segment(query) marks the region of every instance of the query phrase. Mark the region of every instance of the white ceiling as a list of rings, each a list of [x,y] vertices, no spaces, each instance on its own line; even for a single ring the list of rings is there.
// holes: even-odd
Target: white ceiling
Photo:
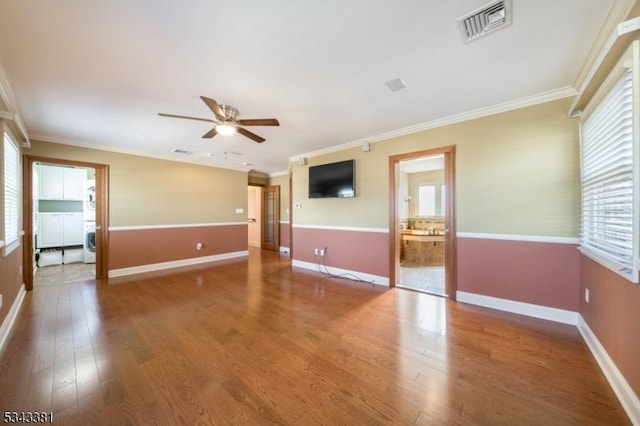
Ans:
[[[613,0],[513,0],[513,24],[467,45],[463,43],[455,19],[487,3],[483,0],[436,1],[432,0],[368,0],[305,2],[278,0],[265,1],[161,0],[5,0],[0,3],[0,57],[31,138],[54,141],[243,170],[253,169],[268,173],[287,170],[289,157],[362,139],[481,108],[572,86]],[[268,140],[260,145],[240,135],[200,139],[211,127],[210,123],[158,117],[157,112],[213,118],[200,94],[239,108],[241,118],[278,118],[281,127],[250,127]],[[401,77],[408,87],[393,94],[384,82]],[[195,152],[189,157],[171,152],[176,148]]]

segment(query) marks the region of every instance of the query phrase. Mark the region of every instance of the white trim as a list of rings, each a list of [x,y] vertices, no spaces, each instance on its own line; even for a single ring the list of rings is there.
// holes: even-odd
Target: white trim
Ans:
[[[0,352],[1,354],[7,341],[16,319],[21,305],[26,294],[25,284],[22,284],[16,297],[8,313],[3,322],[0,326]]]
[[[0,240],[0,248],[2,248],[5,244],[4,240]]]
[[[283,224],[290,224],[290,221],[286,220],[282,220],[278,223]]]
[[[560,309],[499,298],[461,291],[456,291],[456,297],[458,302],[466,303],[518,314],[542,319],[572,325],[577,325],[579,315],[577,312]]]
[[[289,175],[289,171],[288,170],[284,170],[284,171],[275,172],[267,174],[269,175],[267,176],[271,178],[283,176],[287,176]]]
[[[597,263],[603,267],[608,269],[613,272],[632,283],[636,284],[633,279],[633,277],[630,273],[626,272],[620,270],[620,267],[605,257],[599,255],[588,248],[584,247],[577,247],[581,254]]]
[[[223,222],[221,223],[208,223],[186,224],[175,224],[153,225],[146,225],[124,226],[117,226],[109,227],[109,231],[126,231],[135,230],[158,229],[183,228],[202,227],[232,226],[241,225],[248,225],[247,222]]]
[[[581,315],[579,315],[578,320],[577,327],[590,350],[626,412],[633,425],[640,425],[640,400],[610,357],[607,352]]]
[[[527,235],[505,234],[482,233],[462,232],[457,232],[456,235],[459,238],[489,239],[496,240],[522,241],[531,242],[553,243],[564,244],[579,245],[580,241],[579,238],[546,236]]]
[[[348,274],[352,274],[365,281],[372,281],[368,284],[380,285],[381,286],[389,287],[389,278],[366,273],[357,271],[353,271],[339,268],[331,267],[327,267],[327,269],[330,273],[335,275]],[[292,267],[298,267],[319,272],[317,263],[308,262],[294,259],[292,262]]]
[[[157,263],[117,269],[109,270],[109,278],[112,278],[140,273],[149,272],[186,266],[190,266],[195,265],[243,257],[247,257],[250,253],[247,251],[239,251],[216,255],[206,256],[180,260]]]
[[[178,163],[185,163],[227,170],[231,170],[239,172],[248,173],[247,166],[236,166],[216,164],[212,164],[206,160],[214,157],[197,155],[176,157],[176,154],[167,154],[144,152],[140,150],[113,146],[99,146],[86,142],[79,142],[60,138],[42,133],[32,132],[31,139],[43,142],[59,144],[69,146],[80,147],[99,151],[112,152],[148,158],[165,160]]]
[[[360,147],[363,142],[375,143],[410,134],[480,118],[510,111],[561,99],[572,96],[576,96],[577,92],[573,87],[567,86],[561,88],[522,98],[450,116],[403,128],[369,137],[363,138],[343,144],[306,153],[299,154],[289,157],[290,163],[297,163],[300,157],[310,158],[346,150],[352,148]]]
[[[12,120],[20,131],[26,142],[23,146],[30,147],[30,138],[18,109],[16,101],[7,75],[2,60],[0,60],[0,97],[5,105],[10,111],[6,112],[14,114]]]
[[[310,229],[327,230],[349,231],[360,232],[383,233],[389,233],[388,228],[379,228],[357,227],[336,226],[314,225],[309,225],[295,224],[291,226],[294,228]]]
[[[604,21],[600,27],[595,40],[591,44],[591,48],[586,60],[580,70],[573,86],[577,89],[577,94],[568,111],[569,115],[573,114],[576,108],[577,104],[581,101],[583,93],[602,64],[620,35],[619,32],[619,26],[629,14],[637,0],[616,0],[612,4]]]

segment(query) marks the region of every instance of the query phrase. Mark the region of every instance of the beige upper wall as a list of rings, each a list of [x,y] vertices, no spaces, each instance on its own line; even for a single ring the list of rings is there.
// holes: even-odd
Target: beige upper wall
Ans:
[[[245,222],[247,207],[247,173],[242,172],[150,158],[59,144],[33,141],[31,148],[24,150],[24,154],[28,155],[89,162],[109,165],[110,171],[110,226],[134,226],[176,224],[234,222]],[[235,213],[235,208],[242,208],[245,213],[239,214]]]
[[[302,208],[293,210],[293,224],[389,228],[388,161],[389,156],[451,145],[456,145],[456,180],[457,226],[459,232],[491,233],[577,237],[579,214],[579,164],[578,121],[567,117],[567,110],[572,100],[568,98],[412,134],[373,144],[369,153],[356,148],[309,159],[307,166],[292,164],[293,184],[292,195],[294,203],[301,203]],[[308,199],[308,167],[351,158],[356,159],[356,197],[351,199]]]

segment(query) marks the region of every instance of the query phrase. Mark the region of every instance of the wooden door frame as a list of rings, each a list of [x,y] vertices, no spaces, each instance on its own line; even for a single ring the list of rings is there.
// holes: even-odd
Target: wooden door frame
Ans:
[[[399,275],[400,240],[400,219],[398,213],[399,208],[398,201],[399,169],[399,163],[404,160],[437,155],[444,155],[445,171],[445,230],[446,234],[445,241],[445,278],[446,292],[451,300],[456,300],[457,280],[457,251],[455,200],[455,145],[396,155],[389,157],[389,190],[390,198],[389,202],[390,208],[389,214],[390,242],[390,274],[389,281],[390,287],[395,287],[398,281]]]
[[[38,162],[53,164],[91,168],[95,169],[96,193],[96,226],[101,226],[96,231],[96,279],[108,279],[109,243],[109,234],[108,230],[109,222],[109,166],[104,164],[28,155],[23,155],[23,184],[22,188],[23,208],[23,229],[25,233],[23,240],[23,277],[26,290],[29,291],[33,289],[33,216],[34,212],[33,197],[33,165]]]

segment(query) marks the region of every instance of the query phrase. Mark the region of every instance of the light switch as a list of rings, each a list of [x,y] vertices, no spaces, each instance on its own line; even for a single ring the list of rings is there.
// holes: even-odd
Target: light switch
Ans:
[[[235,212],[238,214],[242,214],[244,213],[244,209],[242,208],[236,208]]]

